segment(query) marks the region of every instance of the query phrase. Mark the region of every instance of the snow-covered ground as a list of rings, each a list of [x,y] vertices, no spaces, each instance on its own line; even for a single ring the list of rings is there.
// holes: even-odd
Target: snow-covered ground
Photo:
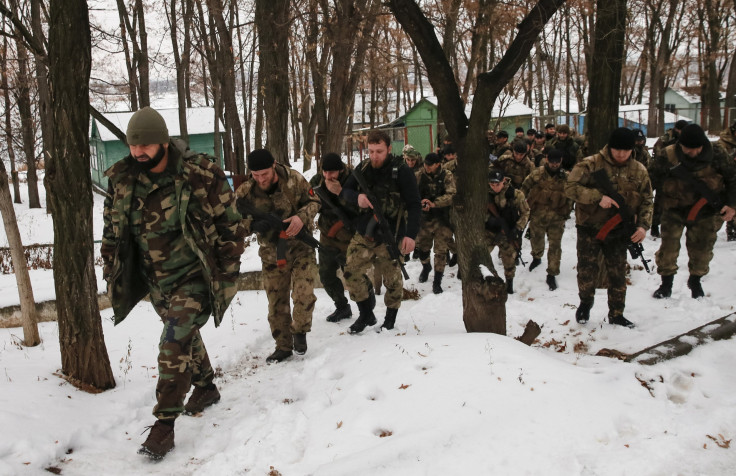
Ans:
[[[736,244],[726,242],[724,229],[720,232],[710,273],[703,281],[706,298],[691,300],[684,271],[676,277],[672,298],[660,301],[650,298],[660,279],[634,266],[627,298],[626,316],[638,325],[632,330],[606,325],[606,292],[600,289],[588,325],[575,324],[574,308],[578,304],[575,269],[575,230],[571,219],[564,238],[560,289],[551,293],[544,283],[546,262],[534,271],[518,268],[514,294],[507,303],[509,336],[518,336],[529,318],[543,326],[539,342],[530,348],[504,336],[466,333],[462,323],[460,282],[455,279],[456,268],[447,269],[443,295],[432,295],[430,283],[418,284],[419,262],[407,264],[412,279],[404,285],[419,290],[421,299],[402,303],[395,331],[351,336],[345,332],[352,320],[333,325],[323,319],[333,309],[329,297],[319,288],[307,355],[275,365],[265,365],[265,357],[274,349],[267,322],[267,301],[263,291],[239,292],[219,329],[208,323],[202,332],[217,374],[222,401],[197,418],[182,416],[176,424],[176,449],[158,464],[136,454],[146,426],[152,424],[157,348],[161,324],[149,303],[141,303],[121,326],[112,327],[110,309],[102,312],[105,341],[118,387],[97,395],[81,392],[57,376],[60,360],[57,323],[40,324],[43,343],[34,349],[21,347],[22,329],[0,329],[0,475],[47,474],[46,468],[70,475],[190,474],[375,475],[536,474],[557,475],[731,475],[736,471],[736,448],[729,447],[736,433],[736,347],[733,340],[714,342],[694,350],[690,355],[648,367],[595,356],[602,347],[631,353],[733,312]],[[25,244],[52,239],[51,218],[43,211],[16,205]],[[54,297],[51,271],[32,272],[35,296],[39,300]],[[0,275],[0,306],[18,303],[14,277]],[[247,248],[242,269],[259,269],[256,246]],[[651,259],[659,242],[649,236],[643,245]],[[101,228],[101,197],[96,197],[96,240]],[[379,324],[385,308],[379,298]],[[678,263],[687,270],[685,256]]]

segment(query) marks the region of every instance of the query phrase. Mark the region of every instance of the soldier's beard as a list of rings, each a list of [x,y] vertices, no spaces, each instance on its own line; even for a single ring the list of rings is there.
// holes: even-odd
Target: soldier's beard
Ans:
[[[163,145],[159,144],[159,148],[154,157],[151,157],[146,154],[144,154],[134,157],[136,166],[136,168],[139,172],[148,171],[154,168],[160,163],[164,156],[165,152]],[[149,159],[145,161],[140,161],[137,159],[146,157],[145,158]]]

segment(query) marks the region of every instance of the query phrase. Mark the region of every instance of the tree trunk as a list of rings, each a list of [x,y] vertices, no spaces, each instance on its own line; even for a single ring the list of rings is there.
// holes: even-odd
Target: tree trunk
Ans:
[[[258,37],[260,53],[260,57],[269,59],[260,63],[259,72],[262,81],[263,101],[266,120],[266,147],[272,154],[278,163],[289,164],[288,137],[289,90],[288,76],[289,44],[289,0],[255,0],[255,16],[256,24],[268,26],[258,29]]]
[[[11,176],[13,187],[14,203],[22,203],[18,174],[15,163],[16,163],[15,154],[13,143],[12,110],[9,92],[8,81],[7,56],[8,49],[7,36],[3,41],[3,51],[0,57],[0,90],[2,88],[5,107],[5,133],[7,148],[11,169]]]
[[[447,130],[461,157],[457,169],[458,192],[454,202],[455,219],[463,293],[463,318],[467,332],[492,332],[506,335],[506,289],[499,277],[487,277],[481,268],[493,269],[491,257],[485,242],[484,220],[488,193],[487,174],[477,172],[486,170],[489,144],[486,138],[486,130],[490,119],[492,106],[505,85],[512,79],[528,56],[536,39],[549,19],[565,0],[543,0],[537,3],[518,26],[518,34],[505,54],[492,70],[479,75],[470,120],[465,115],[464,108],[453,72],[435,35],[433,27],[413,0],[390,0],[388,6],[404,30],[410,36],[424,63],[432,87],[437,97]]]
[[[142,0],[135,0],[134,14],[137,18],[138,22],[139,48],[135,52],[139,78],[139,95],[141,108],[150,106],[150,85],[149,58],[147,44],[147,33],[145,19],[145,13]]]
[[[27,174],[27,180],[29,200],[29,208],[41,208],[40,199],[38,189],[38,183],[36,163],[35,136],[34,117],[32,113],[31,97],[30,92],[31,79],[28,68],[28,64],[29,60],[27,51],[24,45],[18,40],[16,43],[18,54],[18,76],[17,97],[18,111],[21,120],[21,124],[24,154],[26,158]]]
[[[179,48],[177,30],[178,27],[176,7],[178,0],[170,0],[169,13],[168,17],[175,65],[177,94],[178,116],[180,132],[179,136],[186,142],[189,143],[189,139],[187,126],[186,103],[186,96],[185,71],[187,66],[184,64],[189,61],[188,52],[184,51],[181,56],[179,52]],[[187,15],[185,10],[183,16]]]
[[[607,142],[611,132],[618,126],[618,113],[620,93],[620,86],[624,57],[626,14],[626,0],[598,0],[595,27],[594,50],[592,61],[592,76],[589,77],[590,89],[587,120],[588,128],[589,151],[594,153],[601,149]]]
[[[45,55],[34,52],[36,79],[36,83],[38,90],[38,112],[40,119],[42,143],[42,157],[45,157],[48,145],[53,140],[50,136],[52,118],[50,108],[50,94],[48,82],[48,71],[45,63],[46,59]],[[44,44],[45,40],[40,11],[41,1],[32,1],[31,4],[32,27],[33,33],[38,43]]]
[[[113,388],[115,384],[104,340],[97,299],[97,283],[95,277],[92,229],[92,189],[90,173],[90,153],[88,136],[89,114],[89,81],[91,65],[91,40],[87,5],[85,0],[70,1],[52,0],[50,4],[49,40],[49,79],[51,86],[51,108],[53,116],[53,141],[47,166],[48,202],[53,218],[54,238],[54,276],[62,367],[62,371],[72,382],[90,385],[99,389]]]
[[[18,229],[15,211],[11,200],[7,174],[3,160],[0,160],[0,213],[2,217],[11,254],[11,259],[18,289],[23,326],[24,345],[33,347],[40,343],[40,339],[37,322],[37,316],[34,297],[20,233]]]
[[[120,23],[121,40],[128,77],[129,98],[131,111],[135,111],[139,108],[138,101],[138,79],[136,73],[135,61],[131,55],[127,39],[129,30],[132,30],[127,11],[127,8],[124,0],[118,0],[116,1]],[[136,42],[135,33],[131,31],[131,41]]]

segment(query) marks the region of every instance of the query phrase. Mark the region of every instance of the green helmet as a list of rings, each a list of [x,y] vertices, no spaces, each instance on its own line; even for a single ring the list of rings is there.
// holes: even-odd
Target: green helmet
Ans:
[[[127,141],[129,145],[165,144],[169,142],[170,138],[168,130],[164,119],[157,111],[150,107],[144,107],[133,114],[129,121],[127,128]]]

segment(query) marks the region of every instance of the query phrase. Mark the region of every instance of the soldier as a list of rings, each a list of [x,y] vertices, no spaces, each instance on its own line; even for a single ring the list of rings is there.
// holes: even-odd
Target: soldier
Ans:
[[[580,304],[576,312],[576,322],[583,324],[588,321],[594,299],[596,278],[598,274],[598,257],[601,251],[604,257],[609,285],[608,290],[609,323],[633,328],[634,324],[623,316],[626,292],[626,257],[628,242],[640,243],[645,237],[651,222],[652,210],[652,190],[646,168],[635,160],[631,160],[635,139],[634,132],[627,128],[617,128],[612,133],[607,145],[597,154],[586,158],[575,166],[569,175],[565,189],[566,195],[575,201],[578,257],[577,274]],[[605,187],[594,173],[604,170],[606,179],[610,181],[614,190],[626,203],[619,203],[603,191]],[[627,223],[621,219],[627,209],[635,219],[635,223]],[[627,230],[634,227],[636,231],[632,234]]]
[[[457,244],[454,238],[454,219],[455,221],[454,213],[450,205],[450,227],[453,233],[450,238],[448,245],[447,266],[452,267],[456,265],[458,260],[457,249]],[[448,146],[443,149],[443,155],[444,161],[442,164],[442,169],[450,172],[454,175],[457,165],[457,154],[454,148]]]
[[[568,171],[571,171],[577,161],[577,153],[579,146],[571,136],[570,138],[570,127],[566,124],[561,124],[557,126],[557,136],[549,142],[549,148],[561,150],[563,154],[562,168]]]
[[[430,263],[430,250],[434,247],[434,268],[433,293],[438,294],[443,292],[441,284],[446,263],[449,244],[453,235],[449,214],[453,197],[456,192],[454,178],[451,172],[441,167],[441,158],[436,154],[428,154],[425,158],[424,169],[417,177],[419,193],[421,199],[422,213],[421,227],[416,242],[416,253],[420,258],[423,268],[419,277],[419,283],[426,282],[432,267]]]
[[[633,154],[635,160],[639,161],[643,165],[648,168],[651,161],[651,156],[646,145],[646,137],[641,129],[633,129],[636,138],[635,142],[635,146]]]
[[[403,282],[399,261],[391,259],[384,237],[379,232],[373,233],[371,229],[380,230],[375,226],[375,215],[370,210],[379,204],[372,204],[359,185],[355,177],[351,176],[344,185],[340,195],[348,204],[356,205],[362,209],[356,223],[357,233],[353,237],[348,248],[346,269],[344,275],[351,299],[357,303],[360,314],[348,331],[352,334],[358,333],[377,322],[374,314],[375,296],[365,273],[373,264],[383,271],[385,290],[384,301],[387,308],[384,322],[381,327],[387,329],[393,329],[403,293]],[[413,252],[420,223],[421,205],[415,176],[402,160],[391,155],[391,139],[384,131],[374,130],[368,135],[368,146],[369,158],[358,166],[370,191],[380,203],[383,216],[388,220],[389,229],[396,232],[396,241],[400,254],[405,255]]]
[[[676,143],[678,139],[680,133],[688,124],[687,120],[682,119],[676,122],[673,129],[669,129],[666,133],[657,140],[653,147],[654,155],[655,157],[661,154],[664,149],[665,148]]]
[[[490,253],[497,245],[499,249],[499,255],[502,261],[508,294],[514,294],[513,281],[516,269],[516,260],[520,249],[522,233],[529,219],[529,207],[522,191],[515,188],[499,169],[491,169],[488,174],[489,188],[489,193],[485,226],[486,230],[486,240]]]
[[[509,136],[507,132],[501,129],[496,135],[496,139],[495,143],[492,147],[491,154],[498,158],[511,148],[508,142],[508,138]]]
[[[541,258],[544,253],[546,235],[549,241],[547,276],[546,282],[551,292],[557,289],[556,277],[560,271],[561,249],[561,242],[565,227],[565,221],[569,218],[573,204],[572,200],[566,197],[564,189],[567,178],[567,172],[561,168],[562,152],[555,149],[550,152],[544,164],[534,170],[523,182],[522,190],[530,208],[530,216],[529,225],[532,253],[532,261],[529,267],[529,272],[541,264]]]
[[[213,163],[214,158],[188,150],[184,141],[170,138],[165,121],[159,113],[148,106],[134,113],[126,128],[130,154],[107,170],[108,190],[104,205],[102,247],[103,271],[115,316],[115,324],[122,322],[135,305],[147,294],[164,325],[159,344],[157,398],[153,413],[157,420],[138,453],[159,460],[174,448],[174,421],[181,413],[196,414],[220,400],[219,391],[213,382],[214,372],[199,331],[213,313],[215,326],[219,325],[228,306],[237,291],[236,282],[240,267],[240,257],[244,248],[244,232],[231,189],[222,170]],[[192,384],[195,389],[185,406],[184,399]]]
[[[536,129],[532,128],[531,128],[527,130],[526,134],[526,138],[534,143],[535,137],[537,133]]]
[[[721,132],[719,140],[717,144],[724,149],[728,157],[729,157],[736,161],[736,120],[730,127]],[[727,241],[736,241],[736,220],[732,220],[727,223],[726,233],[727,233]]]
[[[535,134],[534,139],[534,143],[532,147],[532,155],[534,158],[535,166],[539,166],[543,155],[547,155],[544,152],[546,146],[545,143],[546,143],[545,136],[543,132],[540,131]]]
[[[552,123],[547,123],[545,126],[545,137],[546,141],[550,141],[556,137],[556,126]]]
[[[414,149],[414,147],[410,145],[405,145],[402,151],[404,160],[409,167],[416,174],[422,170],[422,156],[420,152]]]
[[[247,179],[236,191],[238,206],[244,216],[248,234],[256,233],[259,245],[259,256],[262,262],[262,278],[269,305],[268,320],[277,349],[265,359],[267,363],[281,362],[296,353],[302,356],[307,350],[306,333],[311,331],[312,315],[316,298],[314,294],[314,273],[316,265],[314,249],[302,241],[295,238],[304,227],[311,237],[314,220],[319,208],[319,199],[311,195],[309,183],[296,171],[277,162],[267,149],[255,149],[247,156],[247,165],[250,173]],[[256,218],[253,213],[274,215],[283,222],[285,228],[273,227],[262,218]],[[294,304],[293,313],[290,307],[289,291]],[[245,208],[251,208],[254,212],[248,212]]]
[[[322,203],[317,224],[320,231],[319,266],[319,276],[326,292],[335,304],[335,311],[326,317],[327,322],[335,322],[352,317],[352,312],[344,291],[343,283],[337,274],[338,270],[342,270],[345,265],[348,245],[354,233],[352,219],[354,215],[339,198],[342,186],[349,176],[349,172],[337,153],[326,153],[322,159],[321,167],[322,172],[314,176],[310,182],[313,190],[319,187],[324,191],[326,199],[332,204]]]
[[[657,156],[650,171],[653,183],[661,193],[662,214],[661,225],[661,245],[655,255],[657,270],[662,280],[661,286],[652,294],[656,298],[670,297],[674,276],[678,270],[677,261],[679,254],[683,229],[687,229],[685,239],[689,260],[688,266],[690,275],[687,283],[693,298],[704,297],[701,278],[708,273],[717,231],[721,228],[724,221],[728,222],[734,218],[736,202],[736,163],[727,157],[722,148],[711,144],[701,127],[691,123],[680,132],[677,143],[666,147],[661,155]]]
[[[452,145],[447,145],[440,151],[441,159],[441,164],[442,168],[450,170],[451,173],[455,170],[457,162],[457,153]]]
[[[523,139],[524,137],[524,128],[522,127],[516,127],[515,132],[515,139]]]
[[[523,141],[515,140],[512,145],[512,149],[503,154],[492,166],[501,170],[506,178],[509,178],[514,188],[520,189],[524,180],[531,172],[535,165],[529,155],[527,144]]]

